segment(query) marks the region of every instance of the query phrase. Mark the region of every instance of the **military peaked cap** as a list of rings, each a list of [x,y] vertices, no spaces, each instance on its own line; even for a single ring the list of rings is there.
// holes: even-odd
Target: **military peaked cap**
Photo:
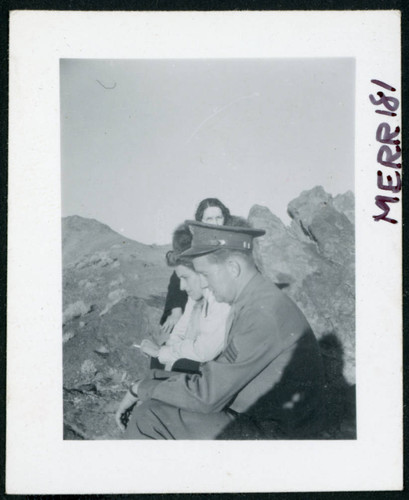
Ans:
[[[202,255],[216,251],[223,248],[231,250],[251,250],[253,247],[253,239],[265,234],[264,230],[245,227],[231,226],[220,226],[189,220],[185,221],[193,235],[191,247],[180,255],[193,257]]]

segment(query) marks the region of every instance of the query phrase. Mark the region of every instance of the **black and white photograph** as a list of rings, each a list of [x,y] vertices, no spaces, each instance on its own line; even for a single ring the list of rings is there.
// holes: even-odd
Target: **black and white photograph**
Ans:
[[[355,439],[355,403],[354,146],[354,59],[309,59],[217,60],[61,60],[61,180],[62,202],[64,424],[64,439]]]
[[[401,236],[400,81],[400,12],[91,12],[14,11],[10,23],[10,111],[7,466],[6,475],[8,494],[184,493],[399,490],[402,486]],[[23,479],[21,470],[33,471]]]

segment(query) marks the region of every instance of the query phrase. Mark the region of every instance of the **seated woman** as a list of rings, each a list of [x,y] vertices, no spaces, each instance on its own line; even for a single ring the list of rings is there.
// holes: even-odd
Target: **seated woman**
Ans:
[[[168,252],[167,257],[168,265],[175,267],[175,271],[180,283],[180,288],[187,293],[188,299],[184,313],[176,324],[168,340],[162,347],[147,338],[141,342],[141,350],[152,357],[157,358],[167,371],[174,369],[175,361],[183,359],[204,362],[214,359],[222,350],[224,346],[226,333],[226,321],[231,307],[227,304],[217,302],[212,293],[207,289],[201,287],[200,276],[194,271],[192,260],[179,254],[191,247],[192,235],[187,225],[183,224],[175,230],[173,238],[173,251]]]
[[[181,317],[187,302],[187,295],[185,291],[180,288],[180,281],[175,271],[170,278],[164,311],[160,321],[162,331],[166,334],[170,334]],[[221,201],[216,198],[206,198],[199,203],[195,215],[195,220],[210,224],[221,225],[229,225],[231,218],[230,211]]]

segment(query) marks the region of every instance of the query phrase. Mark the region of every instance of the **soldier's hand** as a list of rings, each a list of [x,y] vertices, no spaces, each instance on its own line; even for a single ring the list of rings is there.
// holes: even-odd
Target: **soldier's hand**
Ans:
[[[124,421],[124,417],[126,413],[138,400],[138,398],[135,398],[128,390],[120,403],[117,411],[115,415],[115,419],[116,423],[120,430],[124,432],[126,428]]]

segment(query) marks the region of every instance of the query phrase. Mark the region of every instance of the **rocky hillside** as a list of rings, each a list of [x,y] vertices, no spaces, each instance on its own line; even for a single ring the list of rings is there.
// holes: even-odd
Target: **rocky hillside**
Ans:
[[[144,375],[148,369],[148,361],[132,344],[148,336],[161,340],[158,325],[171,272],[165,263],[165,253],[170,248],[144,245],[125,238],[99,222],[79,217],[63,218],[63,275],[64,425],[66,439],[111,439],[119,436],[113,420],[116,407],[130,381]],[[355,438],[355,339],[354,198],[352,192],[332,198],[320,186],[303,193],[289,204],[288,211],[293,221],[288,228],[265,207],[253,206],[248,219],[253,226],[266,229],[266,236],[257,240],[255,255],[259,268],[299,305],[312,326],[320,344],[326,369],[327,385],[328,429],[323,438]]]
[[[63,353],[64,375],[64,411],[65,437],[70,438],[113,438],[118,435],[113,418],[115,408],[128,382],[146,374],[149,360],[131,345],[151,336],[160,340],[159,321],[164,304],[167,287],[171,272],[165,262],[166,247],[144,245],[125,238],[97,221],[74,216],[62,219],[63,263]]]

